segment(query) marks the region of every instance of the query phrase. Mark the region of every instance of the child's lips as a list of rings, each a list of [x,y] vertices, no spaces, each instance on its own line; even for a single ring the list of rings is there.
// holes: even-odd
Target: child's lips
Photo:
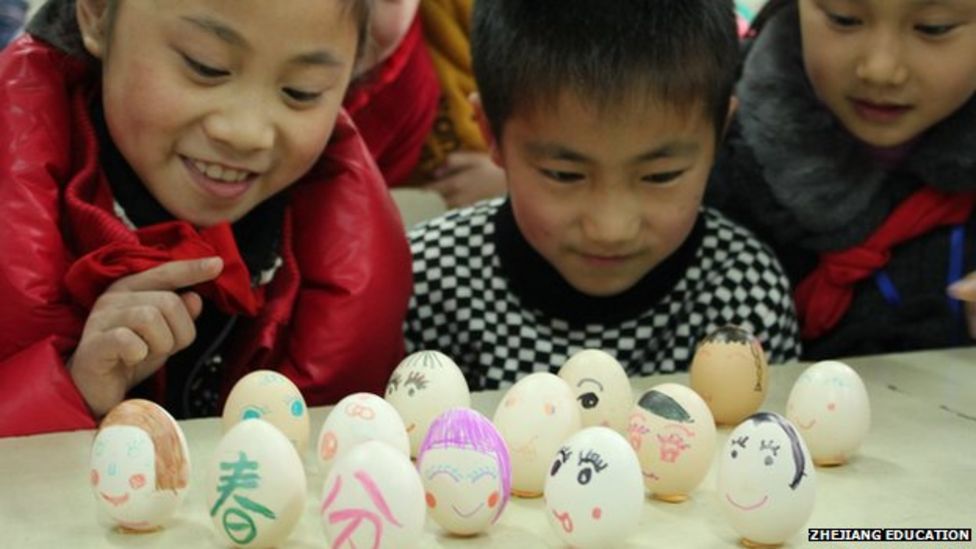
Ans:
[[[853,106],[858,115],[863,118],[870,121],[885,123],[893,122],[909,111],[912,107],[904,104],[885,102],[878,102],[862,99],[852,99]]]

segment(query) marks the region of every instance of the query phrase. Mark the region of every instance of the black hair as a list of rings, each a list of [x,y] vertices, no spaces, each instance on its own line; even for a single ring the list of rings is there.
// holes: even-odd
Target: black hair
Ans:
[[[92,59],[84,47],[76,16],[76,0],[47,0],[39,9],[27,24],[26,29],[28,33],[49,43],[71,55]],[[359,30],[356,54],[356,62],[360,60],[365,51],[366,41],[369,37],[369,26],[374,0],[343,0],[355,21]],[[115,11],[120,0],[109,0],[108,9],[110,22],[114,17]]]
[[[571,92],[582,101],[592,101],[602,109],[635,97],[688,109],[701,106],[714,123],[717,140],[724,128],[738,61],[739,46],[733,0],[615,0],[603,2],[592,0],[476,0],[473,13],[471,47],[473,69],[487,120],[496,139],[500,139],[505,122],[515,113],[554,104],[564,92]]]
[[[777,414],[769,412],[759,412],[747,418],[755,424],[766,422],[774,422],[785,432],[790,440],[791,444],[792,455],[795,467],[794,477],[789,487],[794,490],[798,487],[802,479],[805,475],[805,460],[798,434],[791,424],[781,416]]]
[[[693,419],[687,411],[675,400],[670,396],[654,389],[650,389],[641,396],[638,401],[638,406],[655,415],[681,423],[694,423]]]
[[[791,4],[795,4],[797,0],[769,0],[762,7],[753,19],[746,34],[747,38],[753,38],[758,35],[771,18],[781,9],[786,6]]]

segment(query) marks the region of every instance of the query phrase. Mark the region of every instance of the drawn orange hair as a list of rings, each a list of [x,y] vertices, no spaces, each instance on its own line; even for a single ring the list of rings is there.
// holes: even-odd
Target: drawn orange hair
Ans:
[[[99,430],[112,426],[133,426],[143,430],[149,435],[154,445],[156,478],[155,485],[156,490],[169,489],[174,491],[188,486],[189,466],[179,432],[173,419],[158,405],[150,401],[142,399],[131,399],[122,402],[111,410],[100,423]]]

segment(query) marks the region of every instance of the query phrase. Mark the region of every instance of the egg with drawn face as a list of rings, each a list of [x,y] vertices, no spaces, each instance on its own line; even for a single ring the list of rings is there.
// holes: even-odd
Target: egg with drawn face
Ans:
[[[293,444],[300,455],[304,455],[310,434],[310,421],[306,404],[301,392],[293,382],[285,376],[277,372],[269,370],[257,370],[244,376],[234,385],[224,405],[222,417],[224,432],[228,431],[240,421],[260,418],[278,428]]]
[[[551,527],[560,539],[574,547],[606,547],[616,545],[636,530],[642,512],[644,495],[640,467],[636,456],[625,438],[617,432],[602,426],[585,428],[566,440],[555,453],[545,483],[545,511]]]
[[[732,431],[721,455],[717,478],[721,509],[736,531],[745,539],[745,543],[772,545],[783,543],[801,529],[811,515],[815,499],[815,473],[809,452],[793,424],[776,413],[760,412],[748,418]]]
[[[321,501],[318,510],[330,547],[388,549],[414,547],[422,534],[426,517],[423,486],[413,464],[404,452],[378,440],[370,440],[358,445],[338,459],[324,480]]]
[[[797,380],[792,389],[787,402],[787,416],[797,427],[810,451],[815,464],[825,466],[844,464],[857,449],[866,437],[870,424],[870,405],[866,388],[859,375],[849,365],[836,361],[822,361],[809,366]]]
[[[493,421],[509,449],[512,465],[512,494],[521,497],[539,497],[542,493],[551,458],[564,440],[581,428],[581,419],[574,392],[564,380],[549,372],[537,372],[524,377],[507,391],[495,411]]]
[[[709,471],[715,451],[716,428],[709,409],[702,398],[690,388],[674,383],[664,383],[649,389],[638,400],[630,419],[629,440],[638,456],[645,486],[649,493],[660,500],[677,503],[685,500],[690,492],[699,485]]]
[[[504,441],[493,424],[478,412],[464,408],[455,408],[446,411],[433,421],[417,456],[417,468],[424,486],[428,513],[445,530],[458,535],[472,535],[484,531],[497,521],[508,503],[511,484],[511,467],[509,453]]]
[[[386,388],[385,398],[397,411],[403,420],[410,440],[411,456],[415,457],[424,438],[431,422],[439,414],[451,407],[470,407],[470,394],[465,378],[459,367],[446,355],[437,351],[419,351],[407,356],[392,373]]]
[[[759,409],[765,399],[768,389],[768,364],[760,342],[746,329],[732,325],[722,327],[710,334],[698,344],[690,369],[690,385],[707,403],[717,424],[722,425],[735,425]]]
[[[174,419],[160,406],[150,401],[139,399],[130,399],[118,404],[102,420],[92,446],[90,460],[90,482],[97,505],[100,521],[116,526],[123,531],[152,531],[164,526],[172,517],[184,498],[189,483],[190,469],[188,448],[182,431]]]
[[[609,427],[621,433],[626,433],[630,410],[633,404],[633,394],[629,379],[623,368],[615,358],[602,350],[594,349],[586,349],[576,353],[567,360],[560,369],[558,375],[568,383],[575,393],[580,410],[583,426],[595,426],[599,425]]]
[[[369,440],[379,440],[402,452],[409,457],[410,446],[408,436],[401,418],[393,406],[379,396],[363,392],[349,395],[338,402],[327,417],[320,430],[316,448],[316,454],[320,472],[324,475],[327,474],[334,461],[355,446]]]

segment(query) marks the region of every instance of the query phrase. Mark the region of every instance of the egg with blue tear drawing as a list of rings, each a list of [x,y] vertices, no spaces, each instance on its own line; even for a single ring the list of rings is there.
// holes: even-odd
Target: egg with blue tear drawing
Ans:
[[[744,545],[781,545],[802,528],[809,518],[814,508],[816,475],[809,451],[794,425],[781,415],[770,412],[759,412],[747,418],[731,432],[720,458],[717,478],[719,503],[724,515],[741,537]]]
[[[240,421],[260,418],[278,428],[292,443],[300,455],[304,455],[310,434],[310,421],[305,401],[299,389],[289,378],[277,372],[269,370],[257,370],[242,377],[234,386],[228,396],[223,409],[222,420],[225,434]]]

